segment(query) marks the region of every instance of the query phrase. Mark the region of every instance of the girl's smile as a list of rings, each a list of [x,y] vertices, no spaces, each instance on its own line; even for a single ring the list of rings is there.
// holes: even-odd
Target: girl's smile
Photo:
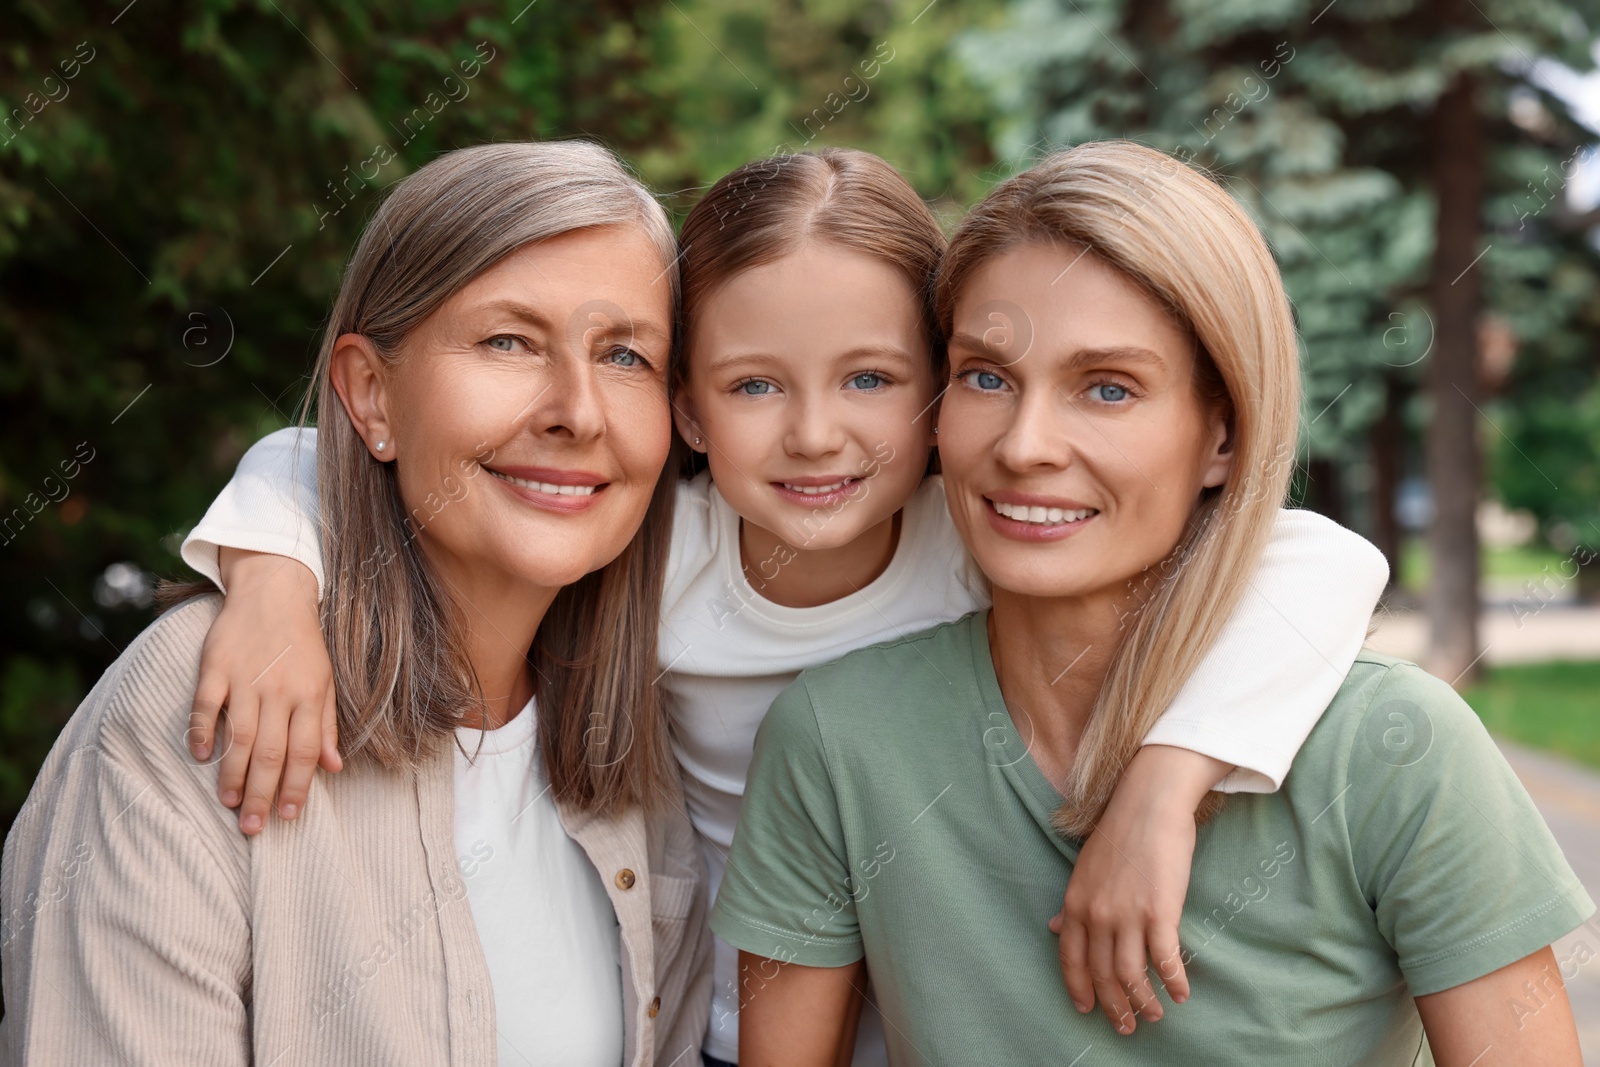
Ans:
[[[857,476],[822,475],[787,479],[770,483],[781,498],[795,505],[810,508],[836,506],[855,498],[866,489],[865,478]]]

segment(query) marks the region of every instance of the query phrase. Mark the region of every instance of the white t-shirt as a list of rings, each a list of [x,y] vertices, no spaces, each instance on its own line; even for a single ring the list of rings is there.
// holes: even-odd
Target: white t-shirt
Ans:
[[[739,547],[740,520],[705,473],[679,485],[657,651],[665,671],[659,683],[666,694],[689,814],[702,839],[713,899],[722,879],[741,805],[757,728],[774,699],[805,668],[829,662],[865,645],[906,636],[988,604],[987,582],[967,554],[949,518],[940,478],[926,479],[903,509],[899,543],[890,564],[876,580],[842,599],[814,607],[789,608],[764,599],[744,576]],[[713,1004],[706,1051],[719,1058],[737,1061],[737,950],[715,937]],[[856,1060],[861,1065],[887,1062],[879,1018],[870,1010],[863,1015]]]
[[[499,1067],[552,1064],[618,1067],[625,1053],[619,925],[599,875],[583,850],[564,830],[535,750],[535,708],[532,700],[512,720],[496,730],[457,729],[454,775],[454,833],[457,855],[475,925],[490,972],[495,1002]]]
[[[896,554],[880,578],[844,599],[815,607],[787,608],[763,599],[743,576],[736,515],[706,474],[679,484],[658,651],[689,812],[705,849],[713,892],[720,883],[743,795],[755,732],[774,698],[802,669],[831,661],[856,648],[909,635],[988,604],[987,586],[953,529],[939,476],[927,478],[905,506]],[[1214,644],[1144,742],[1188,748],[1237,767],[1216,788],[1226,792],[1271,792],[1280,787],[1295,755],[1343,681],[1361,646],[1389,571],[1381,553],[1362,538],[1312,511],[1282,510],[1254,577]],[[184,561],[219,584],[216,549],[220,544],[289,556],[310,567],[322,588],[315,465],[315,432],[290,429],[268,435],[246,452],[235,475],[182,546]],[[707,1053],[730,1062],[737,1059],[737,953],[718,938]],[[856,1064],[886,1062],[871,1013],[863,1017]]]

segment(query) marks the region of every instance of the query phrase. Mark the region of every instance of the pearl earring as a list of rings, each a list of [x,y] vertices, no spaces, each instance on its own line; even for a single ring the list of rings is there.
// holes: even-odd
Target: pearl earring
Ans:
[[[375,448],[378,452],[384,451],[386,447],[386,442],[381,440],[376,443]]]

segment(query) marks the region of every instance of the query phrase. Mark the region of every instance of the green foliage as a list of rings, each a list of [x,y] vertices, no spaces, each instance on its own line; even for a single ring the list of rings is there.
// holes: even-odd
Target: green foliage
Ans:
[[[1600,334],[1600,280],[1590,265],[1595,252],[1583,235],[1546,224],[1540,241],[1527,240],[1520,249],[1522,270],[1515,286],[1507,286],[1505,314],[1524,341],[1508,386],[1490,413],[1488,435],[1490,468],[1496,490],[1507,505],[1528,509],[1541,519],[1548,540],[1565,551],[1576,544],[1600,546],[1600,371],[1593,339]]]
[[[1282,262],[1305,343],[1313,454],[1348,462],[1359,456],[1387,374],[1414,377],[1432,335],[1420,288],[1433,246],[1419,119],[1454,69],[1481,70],[1492,145],[1487,300],[1521,343],[1513,378],[1489,412],[1498,494],[1574,531],[1600,520],[1600,404],[1591,339],[1600,328],[1595,252],[1548,191],[1564,160],[1590,137],[1528,72],[1530,55],[1586,66],[1595,1],[1483,0],[1492,25],[1441,33],[1417,0],[1024,0],[868,0],[605,0],[589,4],[416,0],[373,6],[345,0],[199,0],[175,9],[142,1],[19,0],[0,48],[0,258],[0,574],[15,606],[0,623],[0,831],[69,710],[151,615],[145,592],[106,581],[108,565],[128,560],[147,573],[178,574],[177,545],[253,439],[294,419],[319,330],[345,257],[386,186],[446,149],[488,140],[588,136],[612,144],[679,212],[726,169],[769,152],[841,143],[876,151],[898,164],[950,222],[997,179],[1049,145],[1118,134],[1187,153],[1214,170],[1257,213]]]
[[[205,0],[173,9],[145,1],[132,5],[28,0],[10,10],[0,57],[0,104],[14,120],[0,134],[0,484],[0,575],[13,607],[0,620],[0,829],[9,824],[36,766],[71,706],[149,619],[148,595],[119,600],[97,577],[119,560],[160,575],[178,572],[177,545],[252,440],[293,420],[305,374],[340,268],[382,187],[447,148],[494,139],[592,134],[628,152],[663,140],[670,109],[639,85],[655,9],[631,2],[532,5],[519,20],[498,3],[314,4],[289,0]],[[189,318],[208,304],[222,313]]]
[[[636,157],[642,174],[658,189],[679,192],[678,205],[686,209],[704,183],[755,157],[837,144],[874,151],[900,167],[921,193],[954,214],[985,191],[995,110],[949,45],[961,31],[999,16],[1000,0],[965,3],[843,3],[836,0],[793,0],[775,5],[761,0],[675,0],[662,8],[655,32],[657,65],[643,76],[652,93],[673,97],[673,122],[665,137]]]
[[[372,6],[344,0],[198,0],[174,10],[150,1],[22,0],[10,9],[0,55],[0,109],[15,119],[0,135],[0,563],[13,606],[0,623],[0,834],[9,825],[36,768],[72,706],[151,617],[147,592],[109,588],[101,576],[120,560],[157,575],[178,575],[177,545],[254,439],[296,419],[317,337],[345,258],[385,187],[446,149],[493,140],[590,136],[612,145],[680,210],[726,169],[778,149],[843,143],[876,150],[905,167],[922,193],[954,211],[983,191],[992,110],[947,45],[958,30],[999,11],[998,0],[969,5],[793,0],[775,6],[750,0],[603,0],[589,4],[416,0]]]
[[[1422,291],[1434,247],[1426,112],[1458,69],[1477,71],[1491,159],[1485,206],[1487,307],[1513,330],[1519,347],[1517,389],[1487,416],[1513,424],[1496,451],[1496,492],[1509,503],[1533,507],[1548,522],[1594,516],[1599,399],[1547,420],[1539,399],[1556,406],[1594,392],[1600,258],[1561,218],[1562,162],[1593,139],[1536,75],[1535,56],[1587,69],[1599,11],[1592,2],[1570,5],[1531,0],[1474,5],[1482,17],[1474,25],[1443,27],[1436,6],[1419,0],[1198,0],[1015,0],[1000,27],[967,34],[961,52],[1005,115],[996,150],[1014,168],[1046,148],[1098,137],[1127,137],[1184,155],[1211,169],[1254,213],[1279,258],[1303,336],[1309,452],[1350,466],[1365,462],[1366,435],[1380,411],[1387,376],[1417,386],[1434,330]],[[1561,488],[1554,490],[1518,461],[1515,440]],[[1412,428],[1427,412],[1413,409]]]

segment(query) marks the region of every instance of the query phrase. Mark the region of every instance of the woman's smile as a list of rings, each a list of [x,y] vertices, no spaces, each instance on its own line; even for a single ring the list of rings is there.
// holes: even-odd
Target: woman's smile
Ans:
[[[493,468],[485,466],[485,470],[496,478],[512,495],[536,507],[555,512],[574,513],[585,511],[597,503],[609,483],[599,475],[584,471],[536,467],[503,467]]]
[[[1100,514],[1098,509],[1064,498],[1008,491],[997,491],[983,495],[990,524],[1001,535],[1018,541],[1058,541],[1076,534]]]

